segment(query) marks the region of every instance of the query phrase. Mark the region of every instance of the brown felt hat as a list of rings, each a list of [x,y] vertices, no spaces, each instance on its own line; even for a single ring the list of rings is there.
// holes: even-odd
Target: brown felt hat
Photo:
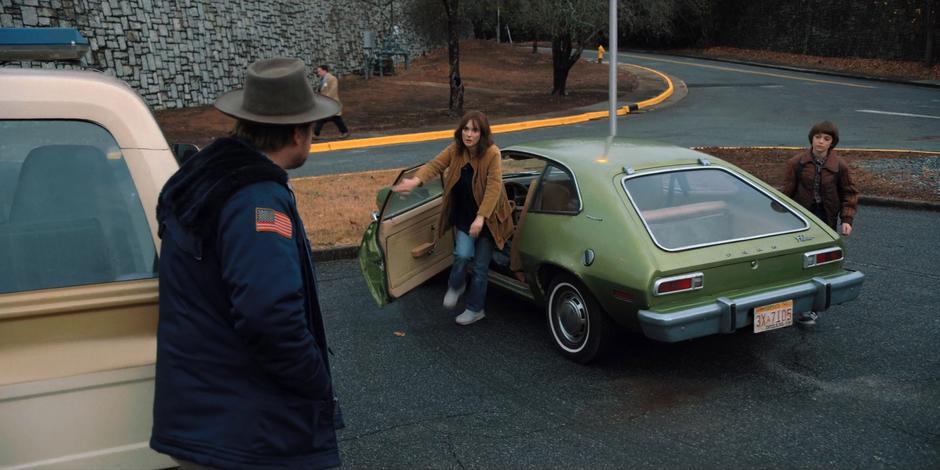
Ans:
[[[222,112],[236,118],[257,123],[290,125],[307,123],[335,115],[340,111],[340,104],[329,98],[314,94],[306,76],[305,65],[302,60],[291,58],[271,58],[257,61],[249,65],[247,69],[244,88],[226,93],[215,101],[214,106]]]

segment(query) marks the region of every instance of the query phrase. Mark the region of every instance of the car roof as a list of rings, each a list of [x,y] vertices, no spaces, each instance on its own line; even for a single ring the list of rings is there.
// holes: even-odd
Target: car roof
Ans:
[[[149,108],[143,100],[124,82],[100,72],[78,70],[32,69],[4,67],[0,69],[0,119],[62,119],[90,121],[100,124],[112,134],[121,148],[168,149],[168,145]]]
[[[504,151],[519,151],[539,155],[560,162],[578,174],[586,172],[594,173],[603,168],[601,173],[613,175],[624,172],[624,168],[631,168],[636,171],[673,166],[699,165],[702,158],[714,162],[719,160],[709,155],[686,148],[655,141],[641,139],[596,137],[598,138],[578,138],[538,141],[507,147]]]

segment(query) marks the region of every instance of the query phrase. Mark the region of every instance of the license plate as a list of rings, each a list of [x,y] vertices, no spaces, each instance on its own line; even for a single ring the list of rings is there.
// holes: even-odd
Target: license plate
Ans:
[[[759,333],[793,325],[793,300],[784,301],[754,308],[754,319],[753,323],[754,329],[754,333]]]

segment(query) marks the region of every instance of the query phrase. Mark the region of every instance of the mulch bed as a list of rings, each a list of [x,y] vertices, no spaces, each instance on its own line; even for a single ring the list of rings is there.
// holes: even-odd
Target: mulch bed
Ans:
[[[940,203],[940,155],[914,152],[878,152],[862,150],[849,150],[841,149],[840,154],[849,164],[852,177],[862,195],[935,203]],[[699,150],[730,162],[772,184],[779,189],[786,170],[786,160],[795,155],[797,150],[747,148],[733,149],[712,147]]]
[[[719,59],[730,59],[769,64],[840,72],[892,79],[913,80],[940,80],[940,63],[927,68],[922,62],[859,58],[855,57],[826,57],[750,49],[742,49],[726,47],[713,47],[698,49],[684,49],[667,51],[673,53]]]

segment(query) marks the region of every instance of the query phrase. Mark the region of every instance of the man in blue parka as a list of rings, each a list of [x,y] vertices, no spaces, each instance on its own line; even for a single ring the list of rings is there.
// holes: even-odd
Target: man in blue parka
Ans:
[[[335,431],[342,421],[334,398],[326,342],[310,248],[285,170],[302,166],[309,154],[313,122],[337,113],[337,102],[313,94],[302,61],[295,59],[277,58],[258,61],[247,68],[245,87],[219,97],[214,106],[238,120],[231,137],[220,138],[184,162],[162,189],[157,211],[162,246],[160,260],[160,311],[157,339],[156,383],[151,447],[176,459],[183,466],[204,466],[228,469],[296,468],[316,469],[340,466]]]

